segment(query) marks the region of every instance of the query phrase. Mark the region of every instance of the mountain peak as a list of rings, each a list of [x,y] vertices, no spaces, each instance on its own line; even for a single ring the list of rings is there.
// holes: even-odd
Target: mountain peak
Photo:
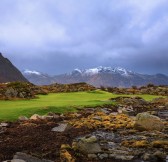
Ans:
[[[7,58],[3,57],[2,53],[0,53],[0,83],[10,82],[19,81],[27,82],[27,81],[21,73]]]

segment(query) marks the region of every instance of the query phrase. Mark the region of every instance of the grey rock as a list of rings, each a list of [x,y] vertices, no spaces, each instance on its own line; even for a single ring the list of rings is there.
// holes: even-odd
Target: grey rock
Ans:
[[[31,120],[36,120],[41,118],[41,116],[37,114],[35,114],[31,116],[30,119]]]
[[[147,161],[145,160],[150,160],[151,156],[149,153],[144,153],[143,158],[143,160]]]
[[[109,114],[111,112],[106,108],[102,108],[101,111],[106,114]]]
[[[18,120],[23,121],[27,121],[29,119],[25,116],[20,116],[18,119]]]
[[[64,123],[66,124],[62,123],[60,123],[58,126],[53,128],[52,131],[57,132],[64,132],[66,129],[68,125],[69,124]]]
[[[2,123],[1,122],[0,127],[6,127],[10,124],[6,123]]]
[[[135,157],[134,156],[124,155],[110,154],[109,153],[109,158],[114,158],[118,160],[131,160]]]
[[[24,153],[18,152],[14,155],[13,160],[23,160],[23,161],[24,162],[52,162],[54,161],[43,159],[39,159],[30,155]],[[15,162],[22,162],[22,161],[14,161]]]
[[[95,137],[96,135],[96,138],[99,140],[106,140],[107,141],[108,140],[109,141],[113,140],[115,136],[113,132],[106,132],[100,131],[96,131],[92,133]]]
[[[94,136],[90,136],[92,137],[84,137],[80,139],[79,140],[77,143],[77,149],[83,153],[86,154],[94,154],[98,153],[102,151],[100,146],[98,142],[97,143],[97,138]]]
[[[95,154],[88,154],[88,158],[92,159],[96,159],[97,157],[97,155]]]
[[[122,113],[127,114],[125,115],[133,116],[135,113],[132,106],[126,106],[128,107],[124,107],[121,109]]]
[[[102,153],[104,154],[99,154],[98,156],[101,160],[107,158],[108,158],[108,154],[106,153]]]
[[[92,119],[101,121],[103,119],[99,116],[94,116]]]
[[[7,160],[2,162],[27,162],[24,160],[18,159],[14,159],[12,160]]]
[[[158,114],[159,117],[162,118],[167,118],[168,120],[168,110],[162,110],[164,111],[159,111]]]
[[[5,95],[5,96],[10,98],[11,97],[17,97],[18,92],[14,89],[11,87],[10,87],[6,90]]]

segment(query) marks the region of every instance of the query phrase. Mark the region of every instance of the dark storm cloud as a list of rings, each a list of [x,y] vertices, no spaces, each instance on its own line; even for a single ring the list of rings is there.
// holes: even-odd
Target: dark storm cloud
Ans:
[[[29,68],[54,74],[70,71],[75,68],[88,68],[101,65],[106,66],[121,66],[138,72],[153,73],[163,73],[168,74],[168,4],[167,0],[109,0],[25,0],[0,0],[0,50],[13,61],[15,65],[21,69]]]

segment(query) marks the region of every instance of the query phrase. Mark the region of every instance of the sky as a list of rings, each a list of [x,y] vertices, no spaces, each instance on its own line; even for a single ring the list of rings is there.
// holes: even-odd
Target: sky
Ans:
[[[13,64],[21,70],[27,69],[39,71],[50,74],[59,74],[71,71],[76,68],[85,69],[100,66],[122,67],[137,72],[151,74],[162,73],[168,75],[168,0],[0,0],[0,51],[3,55],[11,60]]]

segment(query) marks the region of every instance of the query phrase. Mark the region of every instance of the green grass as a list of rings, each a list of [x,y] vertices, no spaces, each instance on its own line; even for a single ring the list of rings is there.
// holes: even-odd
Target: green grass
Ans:
[[[37,113],[38,114],[43,115],[49,112],[57,112],[61,113],[73,111],[76,111],[75,107],[78,106],[82,107],[85,106],[93,106],[107,104],[113,103],[107,99],[120,96],[129,96],[127,95],[117,95],[110,93],[98,90],[95,91],[87,92],[81,92],[61,93],[54,93],[47,95],[39,95],[37,99],[27,100],[6,101],[0,101],[0,121],[4,121],[7,120],[11,121],[16,120],[19,116],[24,115],[28,117],[29,117],[33,114]],[[142,97],[146,100],[151,100],[155,98],[160,96],[144,95],[137,95],[141,97]]]

